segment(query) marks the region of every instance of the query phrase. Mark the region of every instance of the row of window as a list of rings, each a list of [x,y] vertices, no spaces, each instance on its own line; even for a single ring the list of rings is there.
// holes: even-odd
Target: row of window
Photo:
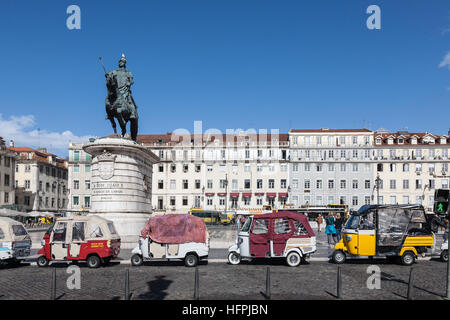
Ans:
[[[78,180],[73,180],[73,189],[75,190],[79,190],[80,188],[80,181]],[[87,190],[91,189],[91,181],[89,180],[85,180],[84,183],[85,189]]]
[[[426,184],[424,186],[422,180],[423,179],[415,179],[415,183],[414,186],[416,190],[421,189],[426,187],[430,189],[434,189],[436,188],[436,184],[435,179],[428,179]],[[397,179],[390,179],[389,182],[389,189],[393,189],[391,190],[397,189],[397,187],[401,188],[400,187],[397,183]],[[406,179],[402,179],[404,180],[399,180],[403,189],[410,189],[410,180]],[[440,180],[441,186],[441,188],[446,189],[449,187],[449,179],[442,179]],[[378,185],[379,189],[383,189],[384,187],[384,182],[382,179],[378,179]]]
[[[84,172],[89,173],[91,172],[91,165],[85,165],[81,167],[84,167]],[[80,165],[74,165],[73,168],[73,172],[75,173],[79,173],[80,171]]]
[[[66,199],[58,199],[46,197],[43,200],[43,197],[39,197],[39,206],[40,208],[44,207],[49,208],[54,208],[61,209],[65,207],[66,203]],[[55,207],[56,205],[57,203],[57,207]]]
[[[56,177],[61,179],[67,179],[67,170],[48,166],[40,165],[39,168],[40,173],[43,174],[45,173],[48,176]],[[29,165],[25,165],[25,172],[30,172],[31,168],[31,166]],[[18,172],[18,166],[16,166],[16,172]]]
[[[202,149],[198,149],[194,151],[188,152],[191,150],[178,150],[179,155],[177,158],[177,150],[170,150],[171,160],[176,161],[177,159],[186,161],[193,160],[203,160],[203,158],[206,160],[237,160],[241,159],[250,160],[251,158],[264,159],[274,159],[278,153],[273,149],[264,149],[266,150],[258,149],[256,150],[244,149],[244,153],[238,152],[238,149],[232,149],[233,151],[224,148],[219,150],[215,149],[209,150],[205,150],[202,155]],[[165,159],[169,152],[164,150],[158,150],[158,154],[161,159]],[[287,150],[281,149],[281,159],[287,160]],[[239,157],[239,154],[243,155],[243,157]],[[243,151],[240,148],[239,151]]]
[[[85,208],[90,208],[91,201],[90,196],[87,196],[83,197],[84,202],[82,203],[80,203],[80,196],[73,196],[72,206],[78,206],[82,205]]]
[[[242,182],[243,189],[251,189],[251,179],[244,179]],[[239,188],[238,179],[231,179],[231,190],[238,190]],[[269,189],[275,189],[275,179],[267,179],[267,185]],[[224,179],[219,179],[219,188],[224,189],[227,187],[228,181]],[[176,180],[171,178],[169,186],[171,190],[175,190],[177,186]],[[263,189],[263,179],[256,179],[256,189]],[[197,179],[194,182],[194,189],[200,189],[202,188],[201,184],[201,180]],[[287,179],[281,179],[279,186],[283,189],[287,188]],[[189,180],[185,179],[182,182],[182,189],[189,189]],[[206,189],[213,189],[213,180],[207,180]],[[158,189],[164,189],[164,180],[160,179],[158,182]]]
[[[410,171],[412,167],[413,166],[408,163],[398,164],[394,163],[386,164],[381,163],[377,164],[377,171],[379,172],[383,172],[386,168],[386,171],[392,172],[396,172],[401,169],[403,173],[404,172],[410,172]],[[427,166],[428,172],[432,173],[436,172],[438,167],[437,164],[431,163]],[[415,165],[414,163],[414,172],[422,172],[424,167],[424,164],[420,163],[416,163]],[[440,172],[448,172],[449,162],[440,164],[439,163],[441,170]]]
[[[252,202],[251,197],[243,197],[241,201],[237,198],[233,197],[228,199],[227,208],[233,209],[242,206],[250,206]],[[205,205],[208,206],[218,205],[221,206],[225,206],[226,200],[226,196],[218,196],[218,200],[214,201],[215,197],[211,196],[207,196],[205,200]],[[169,201],[169,205],[174,207],[177,206],[177,198],[179,202],[181,199],[181,206],[185,207],[189,206],[188,196],[170,196]],[[254,203],[258,206],[262,206],[264,201],[271,205],[275,207],[276,201],[274,197],[266,198],[266,199],[262,196],[256,196]],[[156,207],[160,210],[164,209],[164,197],[158,197]],[[193,207],[202,207],[201,198],[200,196],[196,196],[194,199]],[[280,206],[287,204],[287,198],[283,197],[279,197],[278,202]]]
[[[338,182],[333,179],[326,180],[318,179],[314,180],[308,179],[304,179],[303,185],[304,189],[324,189],[325,187],[329,189],[334,189],[338,186],[335,184],[339,183],[339,189],[347,189],[349,186],[346,179],[342,179]],[[358,189],[361,187],[359,179],[351,179],[351,189]],[[292,189],[299,189],[299,179],[292,179]],[[363,185],[364,189],[371,189],[371,180],[364,180]],[[326,186],[323,184],[326,183]]]
[[[304,172],[309,172],[313,171],[318,172],[324,172],[326,168],[327,172],[336,172],[339,168],[340,172],[359,172],[362,167],[365,172],[370,172],[372,166],[368,163],[364,164],[356,163],[342,163],[338,164],[330,163],[326,164],[320,163],[306,163],[302,164],[296,163],[292,163],[292,172],[299,172],[300,166],[302,166]]]
[[[344,146],[348,143],[349,144],[357,145],[361,143],[367,145],[371,143],[372,136],[337,136],[339,137],[331,136],[303,136],[303,145],[308,145],[306,146],[313,145],[320,146],[326,143],[326,145],[331,146],[335,145],[338,146]],[[300,139],[296,136],[291,136],[293,146],[294,145],[298,145]]]
[[[265,165],[260,164],[256,165],[256,172],[263,172],[263,169],[274,173],[276,169],[276,165],[272,163]],[[181,170],[185,173],[189,172],[190,165],[186,163],[181,165]],[[173,173],[177,172],[177,163],[172,163],[169,167],[170,172]],[[280,172],[287,172],[287,168],[288,168],[287,164],[280,164]],[[239,165],[232,165],[230,170],[234,173],[238,173]],[[201,164],[194,164],[194,172],[201,172]],[[244,167],[244,172],[251,172],[251,164],[246,164],[242,167]],[[206,168],[207,172],[213,172],[214,165],[207,165]],[[219,168],[220,172],[227,172],[226,165],[220,165]],[[164,164],[158,164],[158,172],[164,172]]]
[[[90,162],[92,159],[91,155],[87,153],[76,150],[74,150],[73,153],[73,161],[86,161]],[[84,157],[80,156],[83,155]]]

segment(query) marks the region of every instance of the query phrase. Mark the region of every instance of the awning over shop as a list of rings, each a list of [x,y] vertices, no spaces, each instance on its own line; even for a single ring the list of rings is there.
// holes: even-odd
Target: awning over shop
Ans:
[[[214,193],[205,193],[206,196],[213,196],[216,194]],[[220,195],[220,194],[219,193],[219,195]]]
[[[230,193],[230,197],[234,198],[239,197],[239,193]]]
[[[243,192],[242,197],[251,197],[252,195],[252,193],[244,193]]]
[[[267,193],[267,195],[266,193],[267,197],[271,198],[272,197],[276,197],[276,193]]]
[[[218,196],[226,196],[226,193],[218,193]]]
[[[262,196],[265,194],[262,192],[256,192],[255,195],[258,196]]]
[[[278,193],[278,196],[282,198],[287,198],[288,197],[288,193]]]

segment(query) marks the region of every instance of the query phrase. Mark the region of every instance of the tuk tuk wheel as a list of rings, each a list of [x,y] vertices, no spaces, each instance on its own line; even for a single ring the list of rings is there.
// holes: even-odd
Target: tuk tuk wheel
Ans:
[[[337,264],[341,264],[345,262],[346,258],[346,256],[344,252],[340,250],[335,250],[332,257],[333,262]]]
[[[138,254],[134,254],[131,258],[131,264],[134,266],[139,266],[143,264],[143,260],[142,256]]]
[[[185,266],[188,267],[195,267],[197,265],[198,261],[198,257],[196,255],[192,254],[187,254],[185,258]]]
[[[402,264],[408,266],[412,265],[413,264],[415,260],[415,256],[413,252],[409,251],[407,251],[402,255],[400,259]]]
[[[445,250],[441,252],[440,257],[443,262],[448,262],[448,250]]]
[[[291,267],[295,267],[298,266],[301,262],[301,258],[299,254],[298,253],[294,251],[295,252],[291,252],[286,256],[286,260],[287,264]]]
[[[101,262],[100,258],[96,255],[92,255],[88,257],[87,262],[88,267],[93,268],[98,268],[100,266]]]
[[[241,260],[241,258],[239,254],[235,252],[230,252],[228,256],[228,261],[230,264],[235,265],[239,264]]]
[[[49,262],[49,260],[44,256],[40,256],[37,260],[37,265],[40,267],[44,267],[48,266]]]

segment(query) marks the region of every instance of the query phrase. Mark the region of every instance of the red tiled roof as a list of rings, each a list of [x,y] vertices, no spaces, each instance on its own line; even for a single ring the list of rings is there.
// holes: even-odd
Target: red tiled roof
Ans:
[[[388,144],[388,139],[393,138],[394,145],[412,145],[411,141],[413,137],[417,137],[417,144],[413,145],[430,145],[422,141],[425,136],[432,136],[435,140],[435,145],[441,145],[440,141],[441,137],[445,139],[446,143],[444,144],[450,144],[449,138],[445,135],[439,136],[428,132],[412,133],[401,132],[391,133],[384,132],[382,133],[376,133],[375,131],[374,138],[375,142],[375,146],[380,145],[381,144],[376,144],[377,137],[381,137],[382,141],[381,145],[391,145],[393,144]],[[403,143],[399,143],[397,139],[402,138],[404,139]]]

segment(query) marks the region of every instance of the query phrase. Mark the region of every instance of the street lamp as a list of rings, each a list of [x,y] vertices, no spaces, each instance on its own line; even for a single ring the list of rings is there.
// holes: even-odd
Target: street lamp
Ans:
[[[377,176],[375,180],[375,184],[374,189],[376,188],[377,192],[377,204],[379,204],[379,189],[381,180],[379,176],[379,174],[377,174]]]

